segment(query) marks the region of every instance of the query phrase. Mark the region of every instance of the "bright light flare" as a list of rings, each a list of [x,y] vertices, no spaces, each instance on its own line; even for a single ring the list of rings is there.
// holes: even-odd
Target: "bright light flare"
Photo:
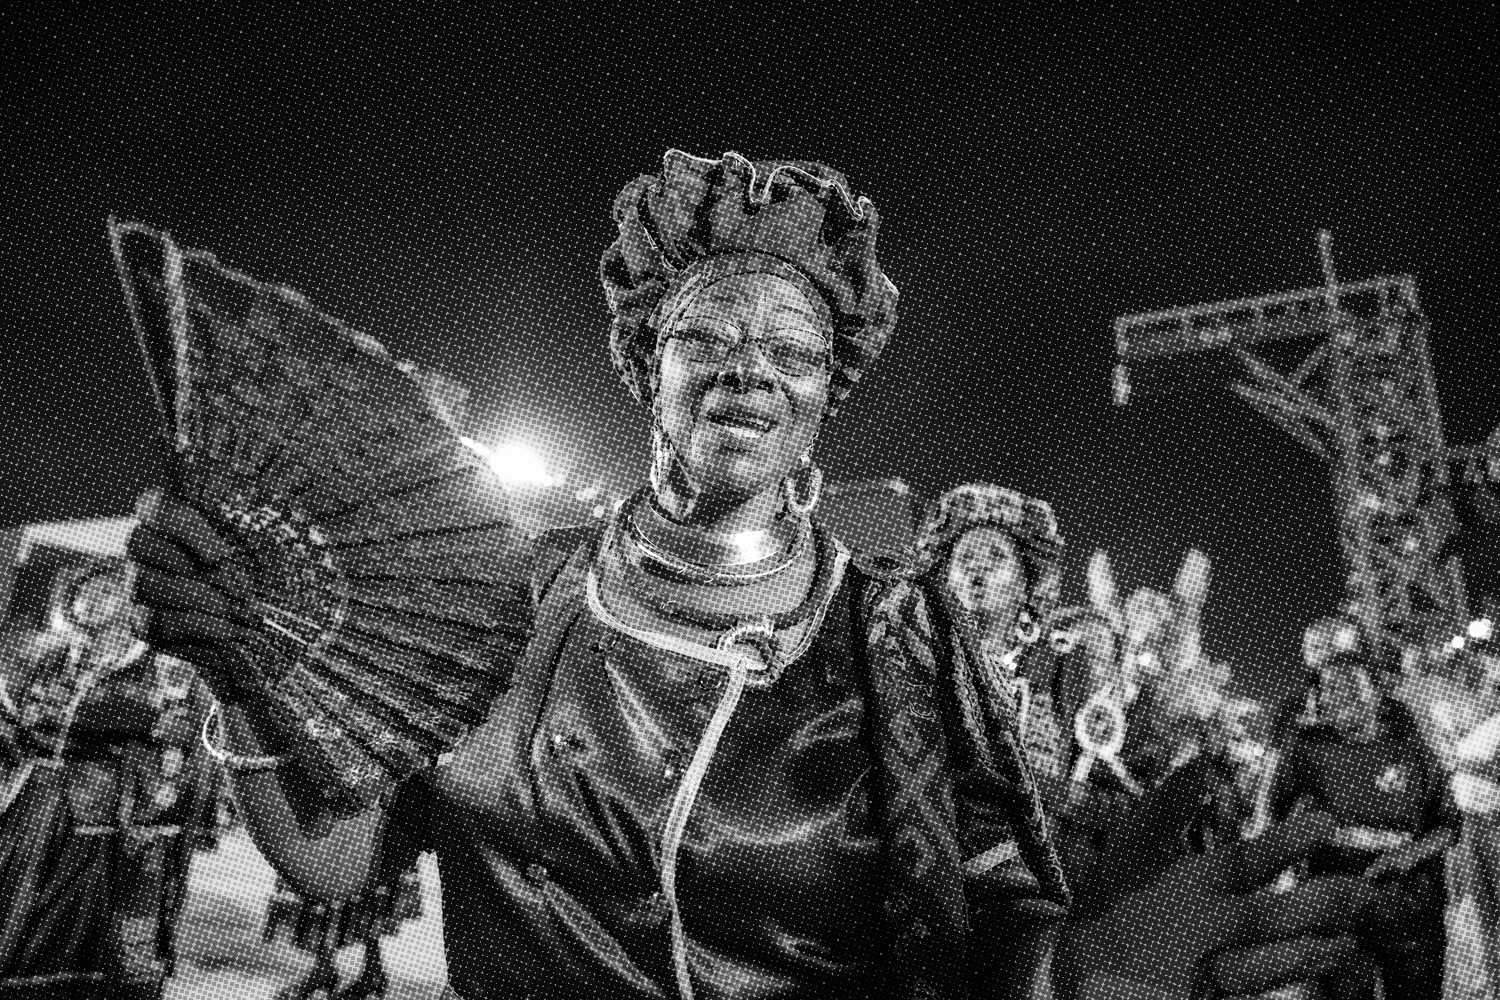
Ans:
[[[521,442],[506,442],[492,448],[470,438],[461,438],[461,442],[485,460],[499,481],[506,486],[550,486],[560,482],[560,477],[555,477],[549,473],[539,455],[529,446]]]
[[[1483,618],[1468,623],[1467,632],[1469,637],[1479,641],[1488,641],[1494,636],[1494,622],[1488,618]]]

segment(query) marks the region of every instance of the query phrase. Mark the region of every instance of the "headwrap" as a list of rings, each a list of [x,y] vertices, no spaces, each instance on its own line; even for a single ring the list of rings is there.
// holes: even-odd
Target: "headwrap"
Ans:
[[[1043,620],[1057,602],[1060,590],[1060,559],[1065,545],[1050,505],[1012,490],[990,484],[967,484],[944,493],[931,508],[917,535],[914,547],[917,573],[928,573],[938,569],[948,557],[954,544],[967,532],[975,527],[992,526],[1004,530],[1014,539],[1028,577],[1028,601]]]
[[[852,196],[845,176],[824,164],[805,161],[752,162],[733,151],[716,160],[696,157],[675,149],[665,153],[661,176],[643,175],[620,191],[613,208],[620,235],[601,260],[601,278],[612,313],[611,355],[618,373],[639,402],[650,407],[654,395],[660,332],[665,325],[661,310],[687,298],[680,295],[735,273],[770,273],[789,280],[803,291],[832,335],[832,366],[826,416],[832,416],[862,374],[883,349],[895,325],[898,291],[881,270],[874,251],[880,216],[868,198]]]

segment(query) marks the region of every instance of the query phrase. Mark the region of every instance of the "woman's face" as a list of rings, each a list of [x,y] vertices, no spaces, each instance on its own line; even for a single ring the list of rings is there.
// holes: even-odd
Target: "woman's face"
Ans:
[[[777,486],[814,442],[827,400],[829,343],[811,303],[792,282],[765,273],[727,276],[698,291],[672,321],[661,362],[657,401],[663,427],[696,488],[708,495],[744,500]]]
[[[987,629],[1008,629],[1014,622],[1017,614],[1026,597],[1026,576],[1015,542],[1008,532],[993,526],[980,526],[967,531],[954,546],[948,565],[948,584],[960,602],[978,616]]]

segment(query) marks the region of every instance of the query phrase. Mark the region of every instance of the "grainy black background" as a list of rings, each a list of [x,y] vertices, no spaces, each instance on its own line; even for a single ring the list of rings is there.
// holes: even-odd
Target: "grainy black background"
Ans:
[[[103,221],[110,212],[156,225],[256,277],[288,283],[403,355],[469,384],[481,438],[524,437],[575,481],[636,482],[645,467],[647,424],[609,370],[597,258],[612,238],[612,195],[672,146],[702,155],[817,158],[838,166],[882,209],[881,260],[902,291],[902,319],[892,346],[819,446],[831,478],[900,475],[927,497],[966,480],[995,480],[1053,500],[1072,544],[1066,589],[1079,598],[1087,553],[1107,545],[1124,588],[1168,584],[1188,545],[1206,550],[1216,570],[1205,621],[1206,645],[1253,687],[1291,677],[1303,625],[1337,606],[1342,576],[1327,469],[1234,398],[1220,375],[1187,381],[1117,410],[1109,402],[1113,318],[1123,312],[1305,287],[1321,281],[1314,232],[1331,227],[1341,278],[1412,272],[1419,277],[1449,441],[1479,441],[1499,420],[1491,246],[1496,235],[1494,12],[1435,19],[1410,5],[1387,14],[1165,19],[1124,11],[1062,19],[921,15],[895,4],[852,9],[825,23],[720,5],[648,7],[627,20],[569,13],[439,15],[394,10],[343,15],[121,11],[105,17],[4,13],[0,293],[0,524],[121,513],[160,475],[152,408],[108,252]]]

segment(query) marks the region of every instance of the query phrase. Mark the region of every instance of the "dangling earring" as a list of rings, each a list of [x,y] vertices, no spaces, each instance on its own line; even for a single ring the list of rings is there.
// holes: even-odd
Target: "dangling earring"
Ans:
[[[695,492],[675,453],[674,447],[657,414],[652,429],[652,460],[649,475],[650,485],[659,502],[670,506],[674,504],[678,508],[673,512],[676,516],[685,517],[690,514],[695,503]]]
[[[820,468],[812,464],[811,449],[801,455],[801,467],[798,472],[788,476],[783,480],[783,489],[788,510],[797,515],[804,517],[809,516],[820,500],[823,474]],[[805,474],[808,480],[804,500],[798,497],[799,490],[798,477]]]
[[[671,467],[675,458],[670,441],[665,432],[658,417],[653,423],[652,432],[652,459],[649,471],[649,481],[654,493],[659,497],[664,495],[668,488]]]
[[[1029,646],[1033,644],[1039,639],[1041,632],[1040,622],[1032,607],[1028,605],[1019,610],[1015,632],[1017,639],[1022,643]]]

